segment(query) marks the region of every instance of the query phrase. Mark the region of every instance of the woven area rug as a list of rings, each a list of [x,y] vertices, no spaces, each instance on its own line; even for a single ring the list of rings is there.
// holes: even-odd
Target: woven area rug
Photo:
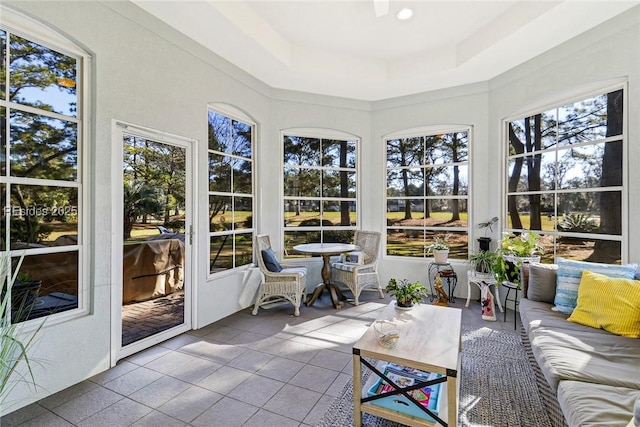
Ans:
[[[489,328],[469,329],[463,326],[463,342],[459,414],[459,425],[473,427],[551,427],[538,391],[534,372],[530,365],[519,335],[514,331],[493,330]],[[345,427],[353,425],[353,403],[352,384],[350,380],[344,387],[340,396],[335,399],[319,423],[317,427]],[[367,427],[396,427],[401,425],[369,414],[363,414],[363,425]]]

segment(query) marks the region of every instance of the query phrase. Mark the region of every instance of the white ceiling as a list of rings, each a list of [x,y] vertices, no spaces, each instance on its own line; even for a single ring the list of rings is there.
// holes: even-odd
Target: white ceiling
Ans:
[[[389,0],[389,14],[376,18],[373,0],[290,0],[286,1],[248,0],[132,0],[135,4],[272,87],[372,101],[487,80],[633,7],[639,0],[538,0],[532,1],[510,0]],[[399,21],[394,14],[403,7],[413,8],[414,16],[408,21]]]

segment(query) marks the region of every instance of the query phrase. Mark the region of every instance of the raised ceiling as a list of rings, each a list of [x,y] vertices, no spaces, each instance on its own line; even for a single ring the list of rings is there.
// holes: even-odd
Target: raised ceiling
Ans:
[[[592,0],[537,1],[429,0],[389,0],[389,13],[376,18],[373,0],[335,0],[325,1],[303,0],[280,1],[262,0],[255,1],[235,0],[166,1],[132,0],[138,6],[272,87],[372,101],[488,80],[637,5],[640,1]],[[395,15],[403,6],[414,10],[413,18],[400,22]]]

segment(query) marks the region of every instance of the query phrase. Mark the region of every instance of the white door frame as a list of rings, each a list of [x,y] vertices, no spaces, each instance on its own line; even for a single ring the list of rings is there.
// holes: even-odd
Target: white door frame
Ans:
[[[193,230],[197,229],[195,222],[196,166],[194,155],[197,151],[197,140],[167,133],[116,120],[112,120],[112,154],[111,185],[113,197],[112,203],[111,246],[111,331],[110,364],[113,368],[118,360],[192,329],[195,313],[193,309],[195,298],[194,280],[196,268],[196,259]],[[184,323],[175,327],[122,347],[122,319],[123,225],[123,176],[122,171],[124,134],[128,134],[184,148],[186,157],[185,228],[185,256],[186,262],[184,268]]]

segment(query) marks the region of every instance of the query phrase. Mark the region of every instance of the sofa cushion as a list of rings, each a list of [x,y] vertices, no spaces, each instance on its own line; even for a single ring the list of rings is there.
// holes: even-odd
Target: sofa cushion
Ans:
[[[527,298],[533,301],[537,301],[549,303],[553,303],[555,299],[558,264],[530,263],[528,268],[529,274]]]
[[[562,381],[558,388],[558,401],[569,426],[593,426],[626,427],[633,415],[634,402],[640,398],[640,390],[613,386],[575,381]]]
[[[612,278],[585,270],[578,290],[577,305],[568,320],[572,322],[579,323],[590,327],[603,329],[615,334],[631,338],[640,338],[640,281]]]
[[[265,266],[269,271],[274,272],[282,272],[282,267],[276,258],[275,254],[271,248],[268,248],[261,251],[263,259]]]
[[[554,300],[555,310],[565,314],[571,314],[576,305],[578,290],[582,275],[582,271],[587,270],[612,277],[621,278],[633,279],[636,273],[638,265],[636,264],[617,265],[611,264],[604,264],[563,259],[558,257],[558,265],[556,294]]]
[[[606,384],[623,387],[637,388],[640,383],[640,339],[632,339],[615,335],[601,329],[596,329],[575,323],[567,322],[567,316],[550,310],[550,304],[523,299],[520,304],[520,313],[531,344],[533,354],[550,387],[555,391],[562,380],[572,380]]]

